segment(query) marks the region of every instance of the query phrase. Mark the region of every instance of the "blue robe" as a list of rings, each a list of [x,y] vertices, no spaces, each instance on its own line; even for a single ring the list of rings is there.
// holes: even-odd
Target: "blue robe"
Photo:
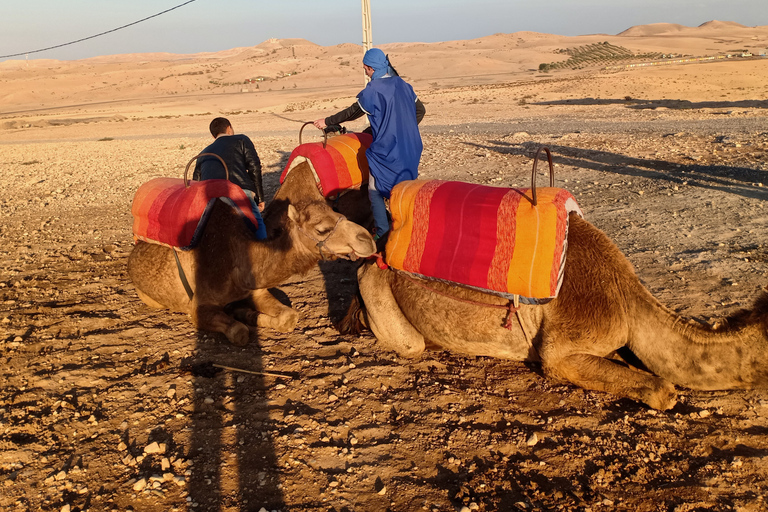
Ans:
[[[418,167],[423,147],[418,127],[415,104],[417,97],[412,87],[398,76],[386,76],[371,80],[357,96],[359,105],[368,116],[372,131],[373,141],[366,153],[371,175],[373,176],[376,189],[385,197],[389,197],[392,188],[401,181],[416,179],[418,175]]]

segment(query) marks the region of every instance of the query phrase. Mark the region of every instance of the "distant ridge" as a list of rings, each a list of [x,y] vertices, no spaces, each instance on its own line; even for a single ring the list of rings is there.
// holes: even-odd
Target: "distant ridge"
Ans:
[[[735,28],[751,28],[736,22],[724,21],[712,20],[701,24],[698,28],[707,28],[718,29],[730,27]]]
[[[621,36],[642,37],[672,35],[681,35],[681,33],[688,33],[685,35],[695,35],[702,31],[715,30],[746,30],[759,29],[763,27],[749,27],[736,22],[726,21],[713,20],[703,23],[696,27],[690,27],[678,24],[668,23],[657,23],[634,26],[616,35]]]
[[[302,38],[295,38],[281,39],[273,38],[256,45],[256,48],[264,49],[285,48],[293,46],[311,46],[318,47],[319,45]]]
[[[639,37],[656,36],[664,34],[678,33],[686,29],[690,29],[690,27],[678,24],[666,23],[655,23],[650,24],[634,26],[616,35],[621,36],[626,36]]]

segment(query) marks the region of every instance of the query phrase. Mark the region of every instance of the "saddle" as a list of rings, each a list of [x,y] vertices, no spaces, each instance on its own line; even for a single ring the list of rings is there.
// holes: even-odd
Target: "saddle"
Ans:
[[[227,180],[217,179],[185,182],[183,178],[155,178],[141,185],[134,196],[131,211],[134,217],[133,230],[134,238],[143,241],[186,250],[194,248],[200,240],[215,201],[219,199],[231,206],[240,216],[256,239],[263,239],[267,237],[265,225],[253,202],[240,187]]]
[[[386,262],[391,267],[423,277],[457,284],[527,304],[542,304],[556,297],[561,286],[567,246],[568,219],[571,212],[583,215],[573,196],[566,190],[554,187],[533,189],[502,188],[459,182],[436,180],[414,180],[402,182],[393,188],[389,204],[393,220],[391,232],[385,248]]]
[[[280,178],[281,185],[289,172],[300,163],[307,162],[312,170],[321,193],[326,199],[336,199],[347,190],[358,189],[369,180],[369,169],[365,152],[372,142],[372,135],[365,133],[346,133],[341,135],[326,137],[325,142],[306,143],[298,145],[292,152]]]

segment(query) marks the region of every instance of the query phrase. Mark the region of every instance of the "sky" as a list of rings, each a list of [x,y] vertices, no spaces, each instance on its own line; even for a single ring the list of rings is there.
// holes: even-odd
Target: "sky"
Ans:
[[[1,0],[0,5],[0,56],[23,53],[10,59],[47,59],[70,60],[115,54],[161,52],[184,54],[216,51],[256,45],[270,38],[302,38],[324,46],[362,42],[361,1],[354,0],[198,0],[142,22],[92,39],[42,52],[29,52],[86,38],[127,25],[182,4],[189,0]],[[398,42],[431,42],[471,39],[498,33],[529,31],[571,36],[589,34],[616,34],[632,26],[653,23],[674,23],[694,27],[711,20],[732,21],[748,26],[768,25],[768,9],[764,0],[461,0],[371,0],[373,45]]]

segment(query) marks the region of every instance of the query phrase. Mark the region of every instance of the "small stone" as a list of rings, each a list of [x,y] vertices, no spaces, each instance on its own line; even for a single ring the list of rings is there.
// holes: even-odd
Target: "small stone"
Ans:
[[[186,484],[186,480],[184,476],[174,476],[172,480],[177,486],[182,487]]]
[[[539,439],[536,433],[535,432],[527,439],[526,444],[529,446],[534,446],[538,443]]]
[[[127,445],[123,442],[120,442],[117,447],[119,451],[124,451],[127,449]]]
[[[706,418],[710,416],[711,415],[710,411],[706,410],[702,410],[699,412],[699,416],[702,418]]]
[[[143,449],[146,454],[152,454],[165,453],[166,449],[165,443],[152,442]]]
[[[58,481],[66,479],[67,475],[67,473],[66,472],[62,470],[55,475],[55,480]]]
[[[334,402],[338,400],[338,397],[336,395],[332,394],[328,396],[328,402]]]
[[[72,507],[68,504],[66,504],[61,508],[61,512],[70,512],[71,508]]]
[[[141,491],[145,489],[147,482],[145,478],[141,478],[141,479],[134,483],[132,487],[134,491]]]
[[[176,391],[174,388],[170,388],[167,392],[166,395],[168,398],[172,398],[176,395]]]
[[[207,397],[204,399],[204,403],[207,404],[213,404],[214,402],[213,398],[209,397]]]
[[[169,459],[167,457],[163,457],[161,461],[161,469],[164,471],[170,468],[171,466]]]
[[[386,486],[383,486],[381,490],[379,490],[378,494],[381,495],[385,495],[387,490]]]

